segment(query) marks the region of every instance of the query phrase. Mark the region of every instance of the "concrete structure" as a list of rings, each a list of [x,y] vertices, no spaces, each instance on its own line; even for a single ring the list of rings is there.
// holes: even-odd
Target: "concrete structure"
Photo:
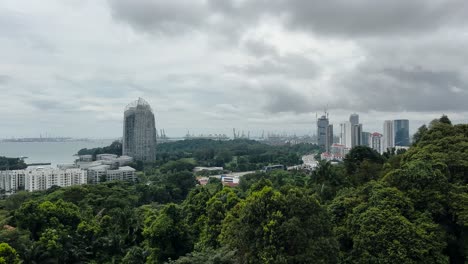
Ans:
[[[137,180],[136,179],[135,173],[137,171],[133,168],[128,166],[123,166],[125,167],[120,167],[116,170],[107,170],[106,181],[114,181],[118,180],[121,181],[129,181],[133,182]]]
[[[91,162],[93,160],[93,156],[91,155],[80,155],[79,157],[79,161],[86,162]]]
[[[56,168],[39,168],[32,169],[25,169],[25,190],[29,191],[46,190],[55,185],[58,186],[63,187],[86,184],[87,180],[87,172],[83,170],[79,169],[69,169],[63,170]]]
[[[87,179],[88,183],[92,184],[96,184],[100,182],[104,179],[106,178],[107,172],[110,168],[110,165],[96,165],[98,166],[94,166],[87,169],[88,173],[87,172],[88,177]]]
[[[112,154],[99,154],[97,155],[96,156],[96,160],[110,160],[117,159],[118,155]]]
[[[138,100],[131,103],[126,107],[124,114],[123,139],[123,155],[132,157],[136,160],[147,161],[154,161],[156,158],[156,131],[154,114],[149,104],[140,97]]]
[[[371,145],[370,147],[375,150],[381,154],[383,153],[383,135],[379,133],[375,132],[371,134],[370,141]]]
[[[401,120],[395,120],[393,121],[394,135],[394,146],[410,146],[409,125],[409,120],[403,119]]]
[[[385,122],[384,120],[383,131],[383,147],[382,152],[386,152],[389,148],[390,149],[394,147],[394,130],[393,121],[391,120],[386,120]]]

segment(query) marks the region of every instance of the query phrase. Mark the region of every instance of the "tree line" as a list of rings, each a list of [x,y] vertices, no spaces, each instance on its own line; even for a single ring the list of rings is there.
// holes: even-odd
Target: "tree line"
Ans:
[[[363,145],[352,149],[342,164],[335,165],[322,161],[314,172],[290,171],[259,172],[243,176],[238,187],[224,187],[218,179],[212,179],[204,186],[198,185],[189,167],[173,166],[166,170],[161,170],[169,161],[139,174],[139,183],[107,182],[103,184],[77,186],[30,193],[20,192],[1,202],[0,261],[31,263],[211,263],[223,264],[252,263],[465,263],[467,259],[468,187],[468,125],[452,125],[447,118],[441,118],[418,130],[412,147],[404,153],[389,153],[382,155]]]

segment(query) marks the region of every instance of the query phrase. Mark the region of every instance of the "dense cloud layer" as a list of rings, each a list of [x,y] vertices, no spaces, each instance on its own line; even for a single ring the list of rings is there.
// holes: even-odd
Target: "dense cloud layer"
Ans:
[[[7,128],[0,131],[0,136],[31,136],[53,130],[59,135],[109,137],[120,136],[122,111],[126,104],[139,96],[145,97],[157,111],[157,124],[170,133],[182,135],[188,130],[196,132],[229,132],[232,127],[254,130],[288,131],[302,133],[312,133],[316,113],[328,108],[335,123],[345,120],[350,112],[359,112],[367,130],[381,131],[383,119],[408,118],[413,120],[413,128],[445,112],[458,122],[467,122],[468,104],[468,53],[466,49],[468,42],[468,2],[461,0],[372,1],[246,0],[150,0],[66,1],[56,0],[45,2],[6,0],[0,12],[0,88],[3,103],[0,111],[12,113],[0,120]],[[77,132],[75,126],[96,128],[92,130]]]

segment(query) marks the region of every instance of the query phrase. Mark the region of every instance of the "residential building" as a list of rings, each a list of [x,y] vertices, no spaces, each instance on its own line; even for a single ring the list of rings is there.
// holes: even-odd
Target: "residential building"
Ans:
[[[87,172],[83,170],[79,169],[69,169],[63,170],[56,168],[43,168],[40,167],[32,169],[25,169],[25,190],[29,191],[46,190],[53,186],[65,187],[69,186],[85,184],[87,181]]]
[[[125,167],[119,167],[118,169],[114,170],[107,170],[106,181],[117,181],[115,180],[122,181],[128,181],[132,182],[136,181],[136,177],[135,172],[137,171],[133,168],[128,166],[123,166]]]
[[[352,142],[353,142],[352,125],[350,121],[340,124],[340,132],[341,130],[340,137],[340,144],[344,145],[349,149],[353,147]]]
[[[156,131],[154,114],[149,104],[141,98],[129,104],[126,108],[124,114],[123,141],[123,155],[132,157],[136,160],[147,161],[154,161],[156,158]]]
[[[22,188],[24,188],[25,175],[25,171],[23,170],[6,170],[4,171],[0,171],[0,190],[4,190],[6,195],[7,194],[11,194]]]
[[[370,141],[371,145],[370,147],[378,152],[382,154],[383,152],[383,135],[379,133],[375,132],[371,134],[371,138]]]
[[[394,125],[392,120],[386,120],[385,122],[384,120],[383,131],[383,147],[382,152],[386,152],[389,149],[393,148],[394,146],[395,139],[394,134]]]
[[[88,177],[87,179],[88,183],[92,184],[96,184],[100,182],[105,179],[107,175],[107,171],[110,169],[110,165],[99,165],[90,167],[87,169],[88,173],[87,172]]]

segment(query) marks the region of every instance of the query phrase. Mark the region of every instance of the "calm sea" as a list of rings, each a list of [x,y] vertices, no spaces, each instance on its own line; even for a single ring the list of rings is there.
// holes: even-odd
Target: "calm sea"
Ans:
[[[52,163],[52,167],[58,164],[62,164],[73,163],[76,158],[73,155],[83,148],[91,148],[107,146],[111,144],[113,140],[112,139],[104,140],[78,141],[74,142],[0,142],[0,156],[13,157],[19,157],[24,156],[28,157],[25,161],[28,163]]]

